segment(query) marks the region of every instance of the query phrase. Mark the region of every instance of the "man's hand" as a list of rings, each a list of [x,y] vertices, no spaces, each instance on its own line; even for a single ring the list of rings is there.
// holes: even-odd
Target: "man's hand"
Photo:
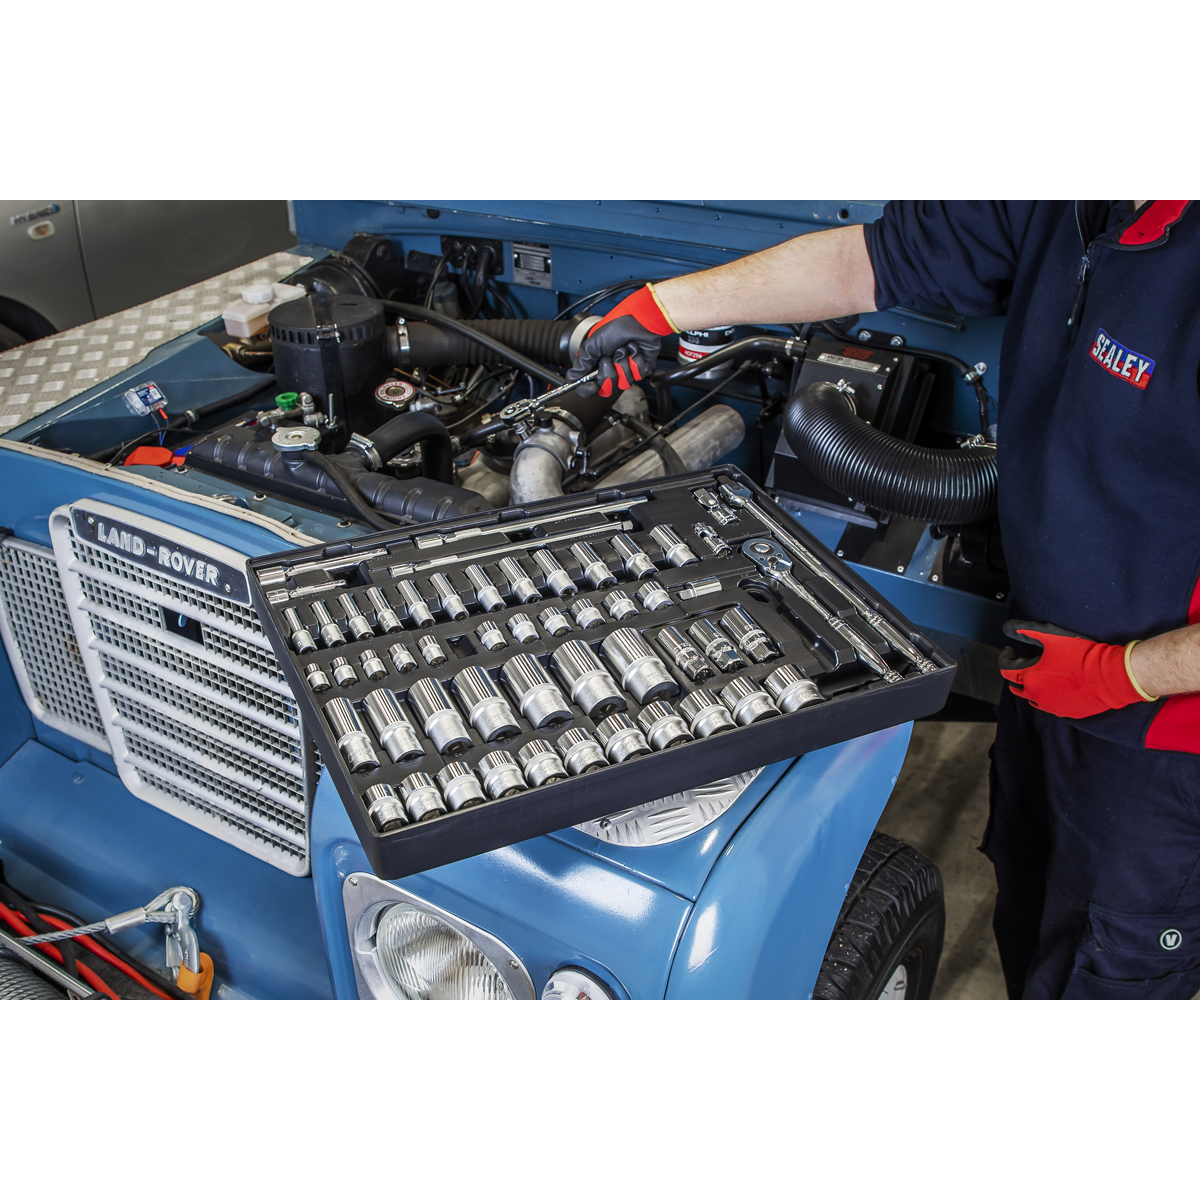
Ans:
[[[625,390],[646,379],[654,368],[661,345],[661,337],[677,331],[657,300],[651,286],[640,289],[617,306],[592,329],[577,353],[575,365],[567,372],[567,381],[573,381],[595,370],[599,371],[598,381],[580,386],[578,394],[585,397],[598,394],[606,399],[617,390]]]

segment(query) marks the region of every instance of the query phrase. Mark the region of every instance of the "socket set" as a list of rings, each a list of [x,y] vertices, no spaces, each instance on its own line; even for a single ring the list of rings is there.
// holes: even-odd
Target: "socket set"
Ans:
[[[721,467],[660,481],[373,534],[354,541],[261,557],[249,564],[255,604],[372,866],[383,878],[397,878],[606,815],[614,811],[932,713],[943,705],[955,671],[950,659],[735,468]]]

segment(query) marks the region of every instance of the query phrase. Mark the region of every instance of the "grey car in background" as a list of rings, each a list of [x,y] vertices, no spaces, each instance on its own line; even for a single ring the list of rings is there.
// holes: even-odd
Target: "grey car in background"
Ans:
[[[88,322],[158,297],[295,244],[285,201],[155,200],[115,201],[13,201],[0,201],[0,351]]]

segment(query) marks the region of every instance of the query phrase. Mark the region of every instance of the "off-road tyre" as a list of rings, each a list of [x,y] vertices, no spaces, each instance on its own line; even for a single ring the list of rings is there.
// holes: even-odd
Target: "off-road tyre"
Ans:
[[[946,931],[943,881],[938,866],[907,844],[879,832],[873,834],[858,866],[836,922],[813,993],[814,999],[878,999],[895,976],[907,976],[904,999],[930,999]]]

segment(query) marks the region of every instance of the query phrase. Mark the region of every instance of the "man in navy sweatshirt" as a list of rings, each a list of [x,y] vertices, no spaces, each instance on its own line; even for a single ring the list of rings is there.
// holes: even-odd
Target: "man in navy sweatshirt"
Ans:
[[[966,314],[1007,314],[998,395],[999,512],[1015,607],[1007,631],[1031,652],[1010,663],[992,756],[990,817],[981,847],[995,865],[999,891],[993,925],[1011,998],[1188,998],[1200,991],[1200,529],[1191,523],[1200,510],[1200,216],[1185,201],[1017,202],[891,202],[878,222],[812,233],[726,265],[644,288],[616,307],[582,344],[571,377],[599,368],[602,395],[630,385],[652,370],[662,336],[673,331],[748,323],[794,323],[905,306],[940,303]]]

